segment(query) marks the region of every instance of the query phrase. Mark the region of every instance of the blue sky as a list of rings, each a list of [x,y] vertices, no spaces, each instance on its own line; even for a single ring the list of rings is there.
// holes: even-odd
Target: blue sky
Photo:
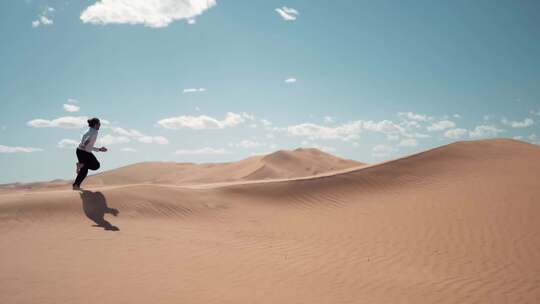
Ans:
[[[74,145],[85,131],[85,118],[96,116],[105,121],[97,145],[109,147],[109,152],[97,154],[104,170],[140,161],[217,162],[238,160],[254,154],[300,147],[317,147],[339,156],[371,163],[399,157],[455,141],[497,137],[517,138],[540,145],[540,5],[538,1],[272,1],[169,0],[143,1],[47,1],[0,1],[0,151],[1,183],[73,178],[75,160]]]

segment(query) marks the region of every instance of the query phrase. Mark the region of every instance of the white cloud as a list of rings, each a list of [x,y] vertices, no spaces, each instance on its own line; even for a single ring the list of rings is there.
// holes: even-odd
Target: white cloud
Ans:
[[[413,133],[403,132],[405,133],[401,134],[402,136],[412,138],[430,138],[431,136],[427,134],[419,133],[415,132]]]
[[[80,109],[80,107],[73,104],[63,104],[63,109],[68,112],[78,112]]]
[[[44,16],[40,16],[39,20],[41,23],[41,25],[52,25],[54,23],[53,20],[48,18],[49,17]]]
[[[261,119],[260,122],[266,127],[271,125],[273,124],[269,121],[265,119]]]
[[[473,138],[494,137],[503,132],[505,131],[490,125],[481,125],[476,127],[475,126],[475,130],[469,131],[469,135],[472,139]]]
[[[44,150],[40,148],[26,147],[14,147],[2,145],[0,145],[0,153],[28,153],[42,151]]]
[[[295,78],[291,78],[293,77],[285,79],[285,82],[288,83],[294,83],[298,80]]]
[[[115,0],[101,0],[86,8],[81,14],[80,19],[85,23],[98,24],[102,25],[111,24],[142,24],[145,26],[156,28],[165,27],[175,20],[187,19],[188,23],[203,12],[216,5],[216,0]]]
[[[284,6],[280,8],[276,8],[275,10],[284,20],[288,21],[292,21],[296,20],[296,19],[299,14],[299,12],[295,9]]]
[[[77,104],[80,102],[76,99],[72,98],[68,98],[67,103]]]
[[[255,148],[267,145],[265,143],[249,140],[243,140],[239,143],[235,143],[237,144],[232,143],[228,145],[230,146],[246,148]]]
[[[513,136],[513,139],[520,140],[525,140],[531,143],[535,143],[540,144],[539,142],[536,142],[536,141],[538,138],[538,136],[534,133],[527,136],[523,136],[519,135],[520,136]]]
[[[243,113],[240,114],[242,117],[247,119],[253,121],[255,120],[255,116],[254,115],[243,112]]]
[[[372,156],[377,157],[384,157],[388,156],[393,153],[397,151],[397,149],[393,147],[386,145],[378,145],[372,148]]]
[[[305,136],[312,140],[317,139],[339,139],[347,141],[357,138],[360,133],[364,130],[381,133],[390,136],[394,136],[401,135],[409,137],[414,137],[404,131],[406,130],[401,126],[389,120],[375,121],[368,121],[358,120],[332,127],[319,125],[311,123],[305,123],[297,125],[289,126],[285,129],[289,135],[298,136]]]
[[[432,117],[422,114],[415,113],[411,112],[399,112],[398,115],[400,118],[415,121],[419,121],[424,122],[432,119]]]
[[[220,148],[221,149],[217,149],[209,147],[204,147],[204,148],[188,150],[179,149],[181,150],[175,150],[175,154],[180,155],[216,155],[229,153],[224,149]]]
[[[390,121],[386,124],[393,124],[395,131],[390,133],[386,132],[387,139],[392,140],[398,140],[400,136],[411,138],[427,138],[431,137],[430,135],[416,132],[423,127],[423,123],[433,120],[433,117],[421,114],[410,112],[401,112],[397,114],[401,120],[398,125]]]
[[[53,12],[54,12],[54,8],[50,7],[47,7],[39,16],[38,14],[38,18],[31,23],[33,28],[35,28],[41,26],[48,26],[53,24],[55,22],[50,18],[53,18],[49,15]]]
[[[196,24],[196,20],[192,18],[191,18],[187,20],[187,23],[191,25]]]
[[[228,127],[232,127],[240,124],[245,122],[246,118],[249,119],[250,115],[246,113],[239,114],[231,112],[228,112],[223,120],[219,120],[209,116],[204,115],[196,116],[182,116],[167,118],[158,121],[158,124],[163,127],[169,129],[181,129],[185,128],[197,130],[210,129],[222,129]]]
[[[505,125],[510,126],[513,128],[525,128],[533,125],[534,124],[534,120],[530,118],[526,118],[522,121],[509,121],[505,118],[504,118],[500,121]]]
[[[142,143],[151,144],[157,144],[164,145],[169,144],[169,142],[165,137],[161,136],[141,136],[143,137],[138,137],[137,140]]]
[[[174,118],[165,119],[158,122],[161,125],[166,128],[173,129],[185,128],[196,129],[218,129],[236,125],[237,124],[242,122],[241,116],[237,114],[233,113],[227,113],[225,119],[221,120],[216,119],[209,116],[204,115],[196,116],[182,116]]]
[[[60,148],[65,149],[70,148],[74,148],[78,146],[79,144],[79,142],[75,140],[69,139],[63,139],[59,141],[57,145]]]
[[[115,144],[124,143],[130,142],[130,139],[128,137],[122,136],[115,136],[108,134],[103,136],[99,138],[99,140],[102,145],[111,145]]]
[[[134,129],[126,129],[119,127],[112,127],[111,130],[122,137],[133,138],[142,143],[149,144],[159,144],[164,145],[169,143],[168,139],[162,136],[150,136],[146,135],[139,131]]]
[[[362,124],[361,120],[356,122],[353,122],[334,127],[323,126],[311,123],[305,123],[297,125],[289,126],[285,129],[289,134],[295,136],[305,136],[311,139],[338,139],[347,140],[352,139],[357,137],[362,130]]]
[[[488,121],[492,119],[493,117],[493,115],[489,114],[487,114],[483,116],[483,120],[486,121]]]
[[[414,138],[408,138],[406,139],[402,139],[398,144],[398,146],[405,147],[414,147],[418,145],[418,141]]]
[[[384,120],[376,122],[369,120],[371,121],[363,121],[363,128],[370,131],[379,132],[387,135],[392,134],[400,134],[405,132],[404,128],[401,126],[389,120]]]
[[[451,129],[446,131],[444,134],[444,136],[448,138],[455,139],[460,138],[467,134],[467,130],[466,129],[458,128],[454,128],[456,129]]]
[[[204,92],[208,90],[205,88],[188,88],[183,90],[183,94],[194,93]]]
[[[335,118],[331,116],[324,116],[323,119],[325,123],[333,123],[335,120]]]
[[[137,150],[133,148],[127,147],[125,147],[121,149],[121,151],[128,152],[136,152]]]
[[[441,120],[443,121],[439,121],[432,123],[432,125],[427,127],[427,130],[430,131],[440,131],[451,128],[455,127],[455,123],[449,120]]]
[[[85,116],[67,116],[61,117],[51,120],[41,119],[35,119],[28,122],[27,123],[28,126],[40,128],[83,128],[88,125],[87,120],[89,119]]]
[[[238,114],[230,112],[228,113],[227,113],[225,118],[222,122],[223,127],[224,126],[234,126],[244,122],[246,118],[249,119],[253,119],[251,118],[253,117],[246,113]]]
[[[462,117],[460,114],[456,113],[457,114],[453,114],[453,117],[458,119]]]
[[[419,121],[409,120],[404,120],[399,123],[399,124],[404,127],[407,128],[421,128],[421,125],[417,122]]]
[[[139,137],[146,136],[137,130],[133,129],[127,130],[123,128],[119,127],[111,127],[111,130],[115,133],[123,136],[132,137]]]

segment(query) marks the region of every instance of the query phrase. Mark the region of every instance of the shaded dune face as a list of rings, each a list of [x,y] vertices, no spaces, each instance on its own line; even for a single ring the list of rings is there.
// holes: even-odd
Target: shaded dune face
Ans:
[[[199,188],[159,184],[102,186],[91,189],[84,195],[70,190],[0,194],[0,243],[5,258],[0,261],[0,303],[30,303],[33,296],[38,293],[45,304],[92,297],[92,301],[145,303],[152,301],[167,303],[453,303],[536,303],[540,296],[540,180],[540,147],[512,140],[484,140],[471,142],[459,142],[388,162],[314,177],[297,177],[279,181],[243,182]],[[261,163],[276,173],[275,163],[288,163],[296,156],[278,152],[252,162],[254,169]],[[100,286],[100,294],[93,293],[84,286]],[[69,287],[61,292],[54,288],[54,283]],[[117,232],[104,231],[109,226],[117,227]],[[31,263],[39,252],[40,264]],[[44,281],[43,272],[53,276]]]

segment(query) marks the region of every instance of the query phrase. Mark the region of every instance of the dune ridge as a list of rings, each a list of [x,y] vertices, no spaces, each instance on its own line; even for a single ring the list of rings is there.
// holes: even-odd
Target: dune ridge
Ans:
[[[31,303],[38,296],[41,303],[78,302],[145,303],[151,301],[164,303],[535,303],[540,297],[540,240],[538,236],[540,207],[540,147],[515,140],[495,139],[454,143],[402,158],[370,166],[345,168],[340,171],[321,173],[314,176],[263,180],[247,179],[276,173],[291,156],[286,153],[270,154],[267,160],[273,168],[258,157],[245,180],[194,185],[175,185],[169,175],[162,183],[92,186],[83,194],[67,190],[4,193],[0,195],[0,242],[4,258],[0,260],[0,303]],[[33,263],[37,253],[40,264]],[[60,293],[55,286],[65,287]]]

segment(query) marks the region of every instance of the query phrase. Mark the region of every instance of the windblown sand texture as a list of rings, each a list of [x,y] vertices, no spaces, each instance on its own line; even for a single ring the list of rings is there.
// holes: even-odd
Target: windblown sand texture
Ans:
[[[95,176],[85,192],[75,192],[64,185],[55,190],[4,190],[0,196],[0,303],[540,303],[540,147],[513,140],[498,139],[455,143],[389,162],[363,167],[350,163],[331,172],[312,166],[323,162],[304,155],[301,164],[290,160],[290,152],[269,155],[272,165],[262,164],[263,156],[229,164],[225,167],[207,165],[205,173],[179,165],[151,164],[155,170],[146,170],[147,164],[140,164]],[[127,175],[139,178],[126,183]],[[304,171],[320,175],[307,177]]]

